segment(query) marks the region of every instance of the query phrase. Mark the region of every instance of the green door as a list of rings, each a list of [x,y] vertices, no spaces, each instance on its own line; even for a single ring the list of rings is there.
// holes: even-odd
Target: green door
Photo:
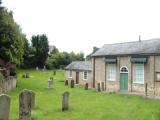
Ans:
[[[120,73],[120,91],[128,91],[128,73]]]

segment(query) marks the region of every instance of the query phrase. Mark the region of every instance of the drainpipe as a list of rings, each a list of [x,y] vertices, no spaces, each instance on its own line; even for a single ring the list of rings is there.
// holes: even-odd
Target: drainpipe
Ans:
[[[105,92],[106,90],[106,62],[105,64]]]
[[[156,83],[155,77],[156,73],[155,75],[155,54],[154,57],[154,96],[155,94],[155,81]]]
[[[93,57],[93,88],[95,88],[95,57]]]

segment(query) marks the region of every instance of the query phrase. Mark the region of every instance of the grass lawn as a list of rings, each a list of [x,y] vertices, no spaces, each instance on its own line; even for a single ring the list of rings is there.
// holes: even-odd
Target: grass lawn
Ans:
[[[75,86],[77,87],[70,89],[69,86],[65,86],[63,80],[64,82],[64,72],[62,71],[57,72],[57,74],[54,78],[54,89],[47,89],[47,82],[48,78],[52,76],[53,72],[51,71],[39,71],[29,70],[24,71],[21,70],[18,75],[18,84],[17,82],[18,88],[8,93],[11,97],[12,101],[11,102],[11,109],[10,120],[18,120],[18,96],[21,90],[26,89],[30,89],[36,92],[36,106],[32,113],[32,119],[35,120],[160,120],[160,101],[156,100],[152,100],[144,99],[140,97],[121,95],[117,94],[97,93],[95,89],[85,91],[82,87]],[[62,94],[65,90],[70,92],[70,110],[66,112],[61,112],[61,104]],[[26,79],[22,78],[22,74],[27,72],[30,73],[30,78]]]

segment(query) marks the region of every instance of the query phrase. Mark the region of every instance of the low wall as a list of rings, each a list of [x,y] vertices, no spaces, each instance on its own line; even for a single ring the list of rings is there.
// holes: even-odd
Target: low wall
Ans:
[[[5,80],[0,83],[0,94],[5,93],[15,88],[16,88],[16,78],[12,76],[9,77]]]

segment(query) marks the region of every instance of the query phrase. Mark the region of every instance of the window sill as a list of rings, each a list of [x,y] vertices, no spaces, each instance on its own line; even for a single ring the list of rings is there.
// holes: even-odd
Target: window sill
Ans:
[[[85,81],[89,79],[83,79]]]
[[[133,82],[133,84],[142,84],[143,85],[145,83],[139,82]]]
[[[108,81],[115,82],[117,80],[106,80]]]

